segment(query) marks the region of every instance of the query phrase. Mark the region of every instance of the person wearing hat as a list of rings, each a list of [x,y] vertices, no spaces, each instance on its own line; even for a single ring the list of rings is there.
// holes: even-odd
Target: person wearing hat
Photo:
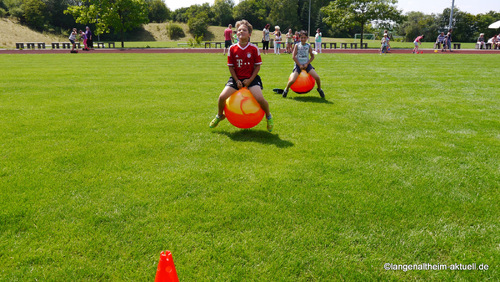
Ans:
[[[280,47],[282,39],[282,34],[279,26],[275,26],[275,30],[274,34],[275,36],[274,49],[274,53],[279,55],[280,53]]]
[[[389,44],[388,36],[387,33],[384,33],[384,35],[381,41],[380,56],[383,53],[387,53]]]
[[[479,49],[483,49],[485,48],[485,44],[484,33],[481,33],[477,41],[477,44]]]

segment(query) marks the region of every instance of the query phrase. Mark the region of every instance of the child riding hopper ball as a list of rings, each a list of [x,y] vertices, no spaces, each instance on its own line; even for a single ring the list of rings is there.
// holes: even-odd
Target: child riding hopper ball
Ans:
[[[297,79],[290,87],[293,91],[299,94],[303,94],[307,93],[313,89],[315,85],[315,79],[308,73],[304,70],[303,69],[297,78]],[[293,74],[293,73],[292,73],[289,78],[290,81]]]
[[[224,112],[226,117],[231,124],[239,128],[250,128],[256,126],[262,119],[265,113],[262,109],[257,101],[246,87],[239,90],[231,95],[226,101]]]

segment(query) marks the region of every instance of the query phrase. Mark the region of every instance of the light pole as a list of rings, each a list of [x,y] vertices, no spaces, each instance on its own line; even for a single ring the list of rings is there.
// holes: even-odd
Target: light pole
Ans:
[[[310,28],[311,12],[311,0],[309,0],[309,4],[308,19],[308,36],[311,36],[310,32]]]
[[[452,4],[451,9],[449,23],[449,29],[452,29],[453,13],[454,7],[454,0],[452,0]]]
[[[96,15],[96,28],[98,23],[99,20],[98,15]],[[98,42],[100,42],[100,34],[98,34]]]
[[[311,0],[309,0],[309,11],[308,26],[308,37],[311,36],[310,29],[311,13]]]

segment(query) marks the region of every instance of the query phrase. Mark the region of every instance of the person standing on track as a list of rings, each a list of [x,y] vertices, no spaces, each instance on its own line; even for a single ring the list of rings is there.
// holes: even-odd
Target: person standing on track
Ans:
[[[414,43],[413,41],[415,48],[414,46],[413,53],[419,54],[417,53],[419,53],[419,45],[421,45],[421,41],[424,37],[423,33],[422,35],[418,36],[414,41]]]
[[[86,25],[86,29],[85,33],[87,38],[87,47],[91,49],[95,48],[93,46],[93,36],[91,31],[89,27],[87,26]]]
[[[229,49],[232,44],[232,34],[233,36],[232,26],[233,25],[229,24],[227,29],[224,30],[225,46],[223,53],[224,56],[226,54],[226,50],[230,50]]]
[[[270,24],[266,24],[265,28],[263,30],[263,37],[262,41],[263,47],[263,53],[266,54],[269,49],[270,36],[270,32],[269,27],[270,29]]]

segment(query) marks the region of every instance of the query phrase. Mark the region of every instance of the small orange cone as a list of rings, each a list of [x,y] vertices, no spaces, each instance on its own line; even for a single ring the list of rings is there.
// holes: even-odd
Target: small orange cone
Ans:
[[[168,251],[162,251],[160,255],[160,260],[158,266],[156,275],[155,280],[155,282],[177,282],[179,281],[173,260],[171,252],[167,250]]]

